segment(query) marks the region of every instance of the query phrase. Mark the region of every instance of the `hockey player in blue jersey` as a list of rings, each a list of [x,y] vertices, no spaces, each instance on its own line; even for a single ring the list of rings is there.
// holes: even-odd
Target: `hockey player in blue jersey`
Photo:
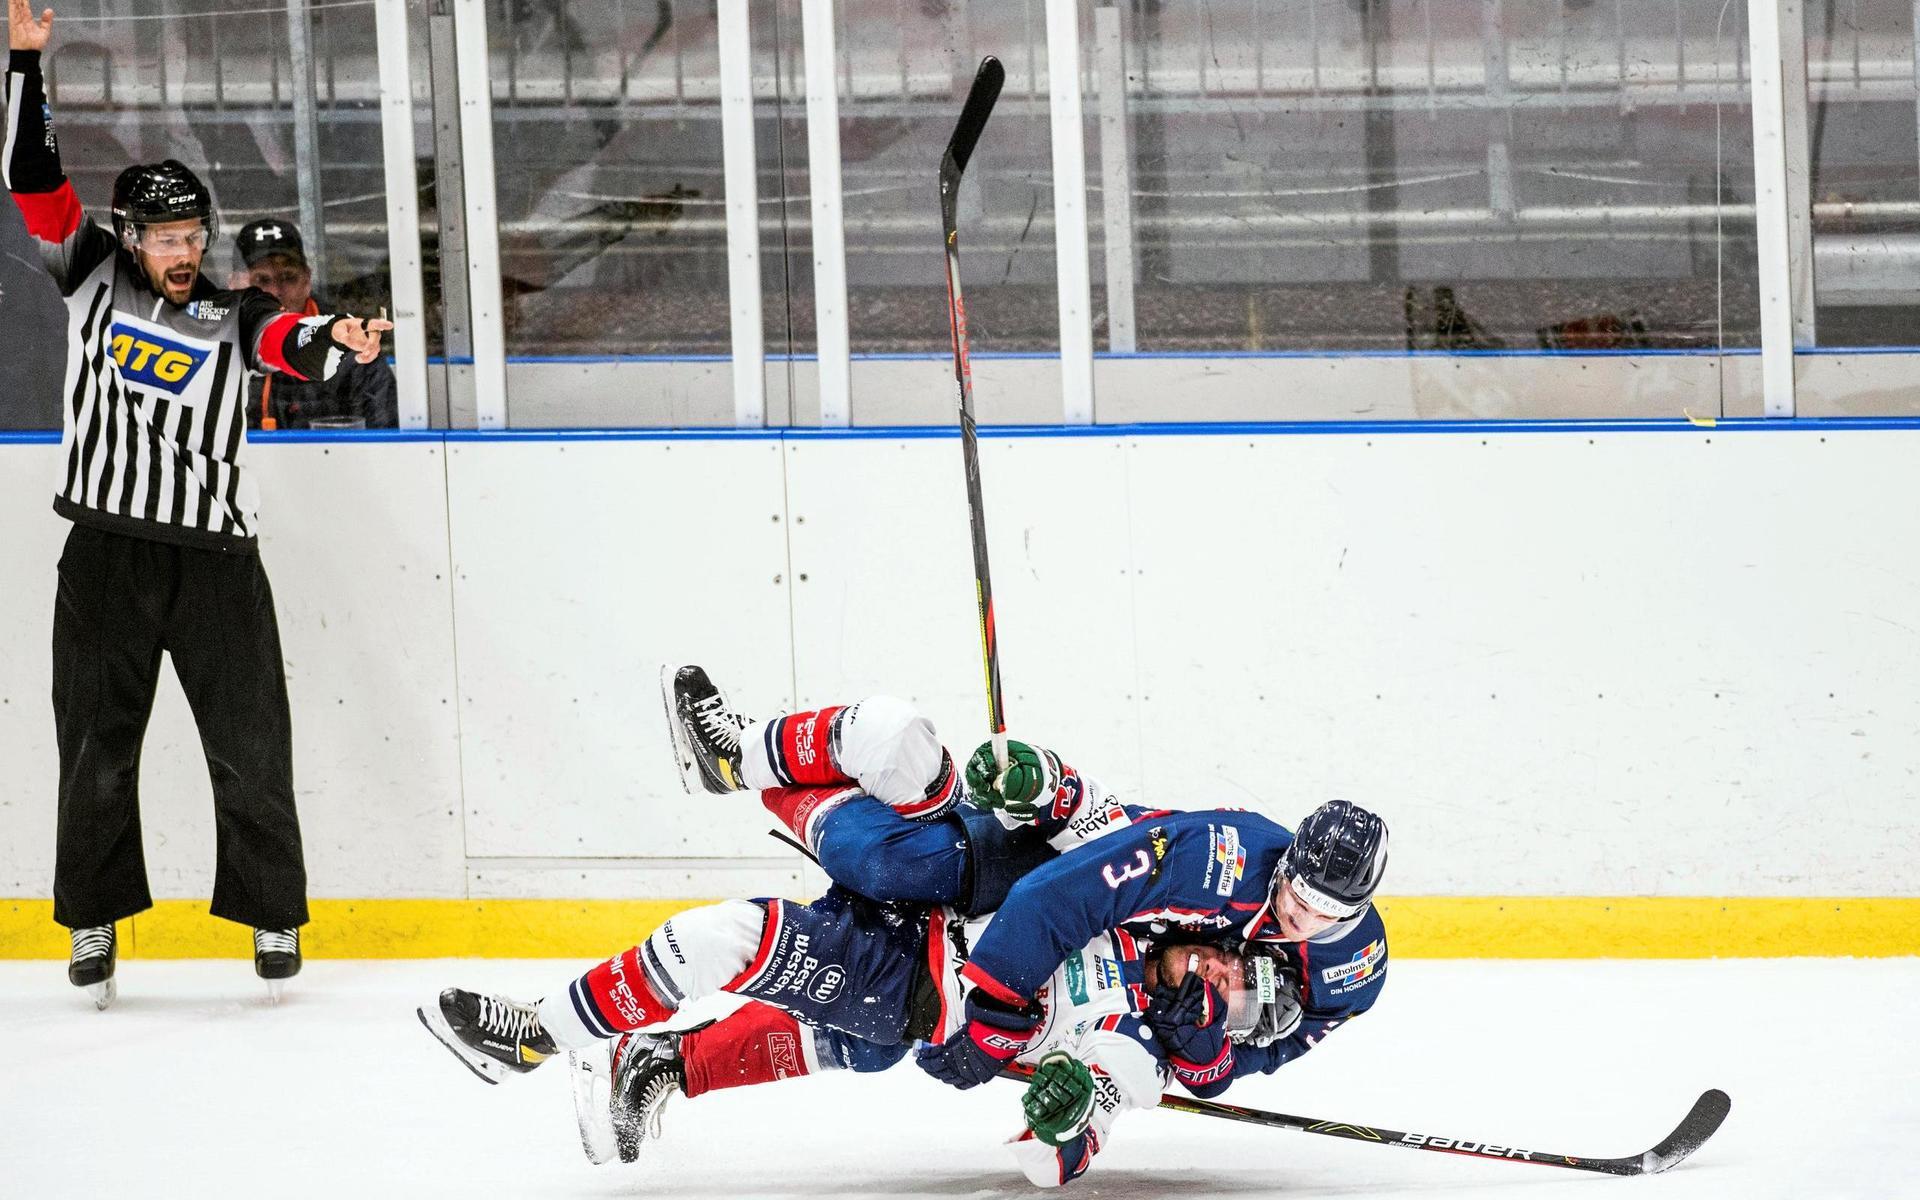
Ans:
[[[715,794],[759,789],[763,803],[843,887],[875,898],[953,904],[972,914],[1013,906],[1010,936],[1027,954],[1011,968],[1002,968],[997,934],[985,967],[972,967],[986,994],[1015,1002],[1019,989],[993,977],[997,970],[1034,973],[1029,989],[1098,931],[1117,924],[1150,939],[1177,928],[1185,940],[1272,943],[1302,985],[1302,1025],[1282,1041],[1238,1050],[1202,1022],[1222,1005],[1195,982],[1181,994],[1159,996],[1149,1015],[1183,1085],[1203,1098],[1220,1094],[1236,1075],[1272,1072],[1375,1003],[1387,973],[1387,938],[1370,901],[1386,863],[1387,827],[1377,816],[1349,802],[1333,801],[1309,814],[1295,834],[1258,814],[1242,811],[1173,812],[1129,806],[1049,751],[1012,741],[1004,770],[984,744],[969,759],[964,777],[976,806],[957,807],[953,766],[925,716],[886,696],[753,722],[740,715],[699,667],[683,667],[666,679],[666,698],[684,778]],[[965,1057],[957,1043],[922,1055],[922,1066],[963,1088],[998,1071],[996,1064]]]
[[[1159,995],[1148,1013],[1181,1083],[1200,1097],[1218,1096],[1238,1074],[1273,1072],[1375,1002],[1384,983],[1388,950],[1384,926],[1368,902],[1386,864],[1386,825],[1375,815],[1343,801],[1324,805],[1301,823],[1298,838],[1264,817],[1248,812],[1174,813],[1127,805],[1051,752],[1011,741],[1004,771],[984,744],[969,758],[964,777],[974,805],[955,806],[954,770],[929,721],[904,702],[884,697],[754,721],[739,714],[701,668],[692,665],[667,674],[662,683],[684,780],[713,794],[758,789],[763,803],[843,887],[879,899],[951,904],[970,914],[997,910],[1015,882],[1041,866],[1094,889],[1094,899],[1115,898],[1133,870],[1159,881],[1159,868],[1141,866],[1140,853],[1198,855],[1200,892],[1162,915],[1113,910],[1137,934],[1153,938],[1182,926],[1182,936],[1229,944],[1256,939],[1275,944],[1291,976],[1303,980],[1303,1021],[1285,1040],[1237,1050],[1204,1020],[1221,1009],[1221,998],[1188,983],[1182,993]],[[1137,843],[1130,861],[1088,864],[1065,852],[1130,828]],[[1034,884],[1056,898],[1062,885]]]
[[[1130,812],[1131,823],[1088,846],[1038,866],[1013,885],[991,926],[974,947],[964,974],[980,995],[1011,1009],[1025,1005],[1072,948],[1085,943],[1082,930],[1118,928],[1156,939],[1222,937],[1277,949],[1299,980],[1303,1020],[1290,1036],[1261,1047],[1219,1046],[1215,1061],[1198,1058],[1215,1043],[1198,1041],[1175,1063],[1183,1083],[1200,1096],[1215,1095],[1239,1075],[1271,1072],[1304,1053],[1335,1028],[1371,1007],[1384,984],[1388,956],[1384,925],[1370,903],[1387,861],[1387,830],[1380,818],[1357,805],[1335,800],[1313,811],[1293,833],[1257,814],[1237,811]],[[995,1076],[1006,1060],[1002,1026],[985,1011],[963,1031],[915,1055],[923,1069],[956,1087],[969,1088]],[[1169,1002],[1170,1019],[1187,1014]]]
[[[1167,947],[1156,958],[1127,930],[1103,931],[1055,965],[1053,999],[1013,1005],[959,983],[967,946],[982,933],[955,902],[992,903],[1006,893],[1008,866],[975,861],[988,854],[1030,865],[1133,820],[1167,815],[1123,807],[1050,754],[1014,742],[1007,771],[998,771],[986,746],[969,761],[968,784],[998,812],[954,811],[954,768],[923,717],[885,697],[750,724],[735,715],[697,668],[672,678],[669,698],[686,769],[697,770],[711,792],[764,783],[763,800],[842,884],[812,906],[738,900],[677,916],[642,945],[601,965],[535,1007],[451,989],[420,1019],[478,1074],[491,1079],[530,1068],[556,1052],[660,1022],[693,996],[721,989],[759,1000],[717,1024],[683,1034],[639,1034],[618,1042],[615,1096],[626,1113],[627,1150],[667,1096],[768,1081],[833,1066],[880,1070],[905,1055],[904,1039],[973,1037],[995,1073],[1015,1057],[1042,1068],[1028,1094],[1029,1133],[1016,1151],[1035,1182],[1062,1182],[1083,1170],[1117,1112],[1158,1100],[1139,1063],[1158,1058],[1191,1089],[1212,1095],[1230,1082],[1237,1063],[1263,1062],[1269,1071],[1300,1048],[1262,1054],[1294,1034],[1302,1016],[1285,957],[1273,946],[1245,954],[1202,945]],[[1098,1046],[1077,1041],[1060,1057],[1061,1012],[1087,1000],[1094,977],[1120,998],[1140,1040],[1107,1039],[1108,1064]],[[850,883],[922,904],[879,903],[845,890]],[[1090,1025],[1076,1016],[1063,1024],[1085,1034]]]

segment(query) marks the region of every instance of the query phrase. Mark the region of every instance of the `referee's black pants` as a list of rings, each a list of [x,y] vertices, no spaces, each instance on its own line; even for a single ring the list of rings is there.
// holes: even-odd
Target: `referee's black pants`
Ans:
[[[290,717],[281,649],[268,579],[257,555],[175,545],[74,525],[60,561],[53,633],[53,700],[60,762],[54,920],[71,928],[108,924],[151,907],[137,805],[141,748],[165,650],[195,717],[211,777],[218,837],[211,913],[253,927],[286,929],[307,923],[306,876],[292,785]]]

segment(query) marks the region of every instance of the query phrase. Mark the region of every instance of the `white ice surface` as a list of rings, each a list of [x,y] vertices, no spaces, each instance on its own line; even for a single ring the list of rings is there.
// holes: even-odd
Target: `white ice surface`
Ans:
[[[904,1064],[882,1075],[834,1074],[670,1104],[665,1137],[638,1166],[590,1167],[579,1152],[563,1071],[549,1068],[497,1087],[481,1084],[419,1026],[412,1009],[449,984],[536,998],[589,964],[502,961],[312,962],[275,1008],[245,962],[129,962],[121,963],[118,1005],[97,1014],[55,962],[0,962],[0,1196],[9,1197],[601,1197],[1001,1197],[1033,1194],[998,1143],[1018,1122],[1014,1084],[954,1093]],[[1920,960],[1807,960],[1700,962],[1396,962],[1380,1007],[1277,1075],[1240,1083],[1226,1098],[1246,1105],[1573,1154],[1617,1156],[1650,1148],[1708,1086],[1729,1091],[1733,1113],[1719,1135],[1686,1164],[1662,1177],[1627,1179],[1371,1146],[1169,1112],[1123,1117],[1112,1144],[1070,1194],[1086,1197],[1489,1197],[1633,1196],[1636,1200],[1920,1197]]]

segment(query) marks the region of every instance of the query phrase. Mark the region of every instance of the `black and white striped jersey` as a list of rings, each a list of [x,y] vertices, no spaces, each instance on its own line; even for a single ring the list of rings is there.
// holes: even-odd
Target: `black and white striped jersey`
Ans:
[[[7,76],[7,129],[0,166],[47,269],[67,299],[69,342],[63,397],[64,478],[55,497],[54,509],[68,519],[138,537],[247,552],[256,545],[258,500],[255,483],[241,463],[246,440],[246,370],[281,371],[303,380],[328,374],[340,357],[329,336],[332,317],[283,313],[275,299],[258,289],[219,290],[202,275],[184,305],[173,305],[153,289],[133,254],[86,214],[61,168],[36,52],[12,51]]]

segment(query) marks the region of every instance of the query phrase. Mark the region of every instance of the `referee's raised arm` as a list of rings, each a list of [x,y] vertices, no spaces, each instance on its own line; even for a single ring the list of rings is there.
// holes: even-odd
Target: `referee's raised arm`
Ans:
[[[113,238],[88,219],[62,167],[43,84],[41,58],[51,39],[53,9],[45,9],[36,19],[27,0],[9,0],[9,57],[5,84],[7,101],[4,146],[0,151],[0,179],[4,180],[47,269],[64,294],[70,296],[81,280],[113,253]]]

